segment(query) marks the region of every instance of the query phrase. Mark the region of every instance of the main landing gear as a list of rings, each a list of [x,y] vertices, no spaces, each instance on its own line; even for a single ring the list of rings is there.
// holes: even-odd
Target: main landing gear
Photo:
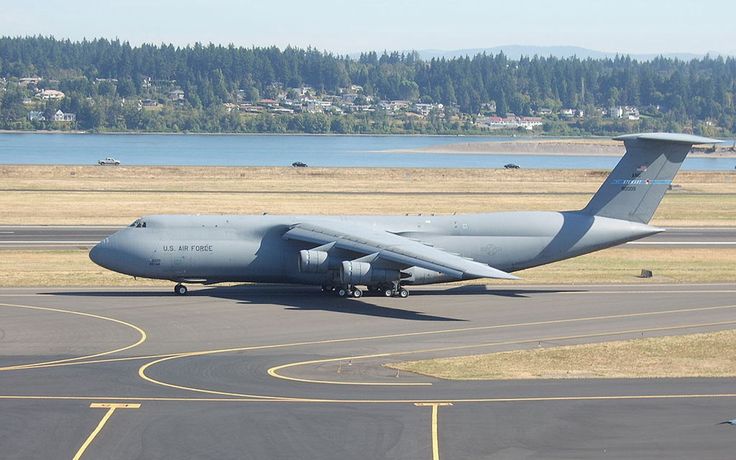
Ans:
[[[186,295],[188,291],[188,288],[184,285],[180,283],[179,283],[175,285],[174,289],[174,293],[181,296]]]
[[[409,295],[409,291],[401,286],[399,282],[395,282],[385,285],[381,285],[377,287],[378,291],[383,293],[384,297],[394,297],[407,298]]]
[[[374,285],[367,286],[367,292],[376,295],[381,295],[387,297],[395,297],[406,298],[409,296],[409,292],[406,288],[401,287],[399,283],[392,283],[394,284]],[[363,296],[364,292],[356,286],[349,285],[336,287],[324,285],[322,288],[323,293],[334,292],[339,297],[346,298],[350,297],[355,298],[359,298]]]
[[[409,295],[409,291],[402,287],[397,288],[399,289],[393,289],[389,288],[382,291],[384,296],[387,297],[394,297],[407,298]]]
[[[359,288],[355,286],[347,286],[345,287],[339,287],[335,288],[335,292],[338,297],[344,297],[342,298],[348,297],[359,298],[363,296],[363,291]]]

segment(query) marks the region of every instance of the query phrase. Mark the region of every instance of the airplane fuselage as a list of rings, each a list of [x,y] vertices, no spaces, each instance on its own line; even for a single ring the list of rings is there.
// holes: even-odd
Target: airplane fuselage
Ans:
[[[335,269],[322,273],[309,273],[299,267],[299,251],[315,247],[307,243],[283,238],[290,228],[306,219],[327,226],[335,222],[379,229],[395,234],[510,272],[569,258],[641,238],[662,231],[649,225],[573,212],[503,212],[497,213],[442,216],[288,216],[266,215],[249,216],[217,215],[191,216],[177,215],[145,217],[102,241],[89,255],[98,264],[115,271],[137,277],[207,283],[226,282],[267,282],[324,285],[335,281]],[[403,270],[402,284],[429,284],[456,280],[442,273],[411,267]],[[351,255],[337,253],[335,263]]]

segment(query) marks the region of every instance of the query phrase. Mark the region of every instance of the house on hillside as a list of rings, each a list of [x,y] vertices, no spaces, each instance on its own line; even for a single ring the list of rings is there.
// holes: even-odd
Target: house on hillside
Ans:
[[[139,106],[142,107],[149,108],[156,107],[159,105],[157,100],[149,99],[143,99],[139,101]]]
[[[182,101],[185,99],[185,95],[184,91],[180,89],[175,89],[177,90],[170,91],[168,95],[168,96],[171,101]]]
[[[37,93],[35,96],[43,100],[59,100],[64,98],[65,94],[61,91],[50,89],[44,89]]]
[[[432,111],[436,109],[439,113],[443,113],[444,105],[440,103],[415,103],[414,106],[416,113],[424,117],[429,116]]]
[[[29,121],[46,121],[45,115],[44,115],[43,111],[29,111],[28,116]]]
[[[239,111],[240,108],[238,104],[228,102],[222,104],[223,108],[227,113],[231,113],[233,111]]]
[[[76,120],[76,114],[74,113],[66,113],[60,110],[57,110],[54,115],[53,117],[53,121],[58,122],[75,122]]]
[[[640,119],[640,113],[637,107],[626,106],[625,108],[624,106],[624,117],[628,120],[632,121],[636,121]]]
[[[23,87],[26,87],[30,85],[38,85],[38,83],[43,79],[40,77],[23,77],[18,80],[18,84]]]

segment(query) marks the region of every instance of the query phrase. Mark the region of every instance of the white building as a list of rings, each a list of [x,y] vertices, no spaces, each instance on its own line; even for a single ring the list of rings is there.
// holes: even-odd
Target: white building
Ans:
[[[634,107],[633,107],[628,106],[624,107],[624,114],[625,118],[631,121],[635,121],[640,119],[640,114],[638,108]]]
[[[40,77],[23,77],[19,79],[19,85],[25,87],[26,87],[32,84],[36,85],[43,79]]]
[[[59,100],[64,98],[65,94],[61,91],[50,89],[45,89],[36,94],[36,96],[44,100]]]
[[[444,105],[440,103],[436,104],[422,103],[417,103],[413,106],[415,106],[416,112],[423,116],[427,116],[435,109],[442,113]]]
[[[74,113],[65,113],[61,110],[57,110],[54,115],[53,117],[53,121],[58,122],[75,122],[76,120],[76,114]]]
[[[28,117],[29,121],[45,121],[46,119],[44,113],[41,111],[31,111],[28,113]]]
[[[169,92],[168,96],[171,101],[183,101],[185,98],[185,94],[183,90],[179,89],[177,89]]]

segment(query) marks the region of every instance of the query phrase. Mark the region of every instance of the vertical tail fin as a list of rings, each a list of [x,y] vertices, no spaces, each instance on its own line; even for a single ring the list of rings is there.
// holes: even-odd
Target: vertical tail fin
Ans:
[[[589,203],[581,212],[586,214],[637,222],[646,224],[650,221],[686,156],[694,144],[714,144],[722,141],[691,135],[663,133],[647,133],[620,136],[613,139],[624,141],[626,152],[619,162]]]

